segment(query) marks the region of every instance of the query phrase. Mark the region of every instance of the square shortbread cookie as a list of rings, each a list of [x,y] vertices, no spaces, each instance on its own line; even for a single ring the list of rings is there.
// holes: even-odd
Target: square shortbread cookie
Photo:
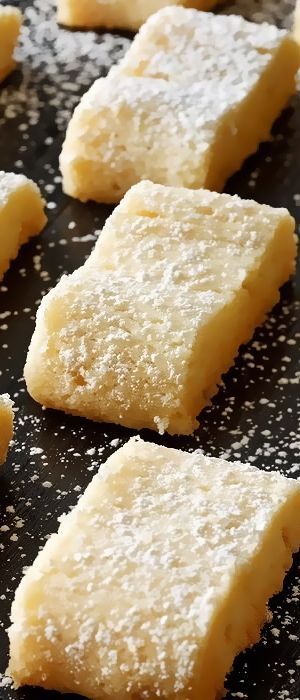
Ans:
[[[5,462],[7,455],[9,444],[13,437],[13,419],[14,421],[13,403],[10,399],[9,394],[0,395],[0,466]]]
[[[19,586],[12,608],[12,626],[10,630],[10,673],[16,685],[31,684],[64,692],[76,692],[93,699],[164,698],[215,700],[217,692],[222,692],[225,675],[239,652],[257,641],[266,618],[266,605],[270,597],[281,589],[284,576],[300,543],[300,485],[276,473],[265,473],[252,466],[207,457],[198,453],[190,454],[133,439],[111,457],[95,477],[73,511],[65,517],[57,534],[50,538]]]
[[[295,88],[295,75],[300,63],[300,47],[288,33],[271,25],[250,23],[238,16],[218,16],[177,7],[168,7],[152,16],[142,28],[120,65],[112,69],[107,78],[96,81],[77,107],[69,125],[60,160],[65,193],[85,201],[89,199],[116,203],[128,189],[139,180],[148,179],[166,185],[221,190],[227,178],[240,167],[245,158],[256,150],[260,142],[269,137],[271,126]]]
[[[136,30],[145,22],[148,17],[162,8],[168,5],[180,5],[194,7],[200,10],[208,10],[225,0],[115,0],[57,0],[58,12],[58,21],[68,26],[91,27],[102,26]]]
[[[107,221],[94,251],[84,266],[68,277],[63,277],[56,287],[42,300],[25,368],[25,375],[28,391],[40,404],[97,420],[114,422],[134,428],[149,428],[172,433],[190,433],[198,426],[196,417],[217,390],[223,374],[233,362],[240,344],[248,340],[267,312],[279,298],[279,288],[293,271],[296,248],[293,219],[285,209],[275,209],[238,198],[199,190],[168,188],[144,181],[133,187]]]
[[[19,35],[22,22],[22,15],[20,11],[14,7],[1,5],[0,8],[0,83],[16,66],[13,56],[14,51]]]
[[[44,211],[45,202],[43,200],[39,189],[35,183],[21,174],[7,173],[0,170],[0,279],[9,267],[10,261],[16,257],[21,246],[31,237],[40,233],[47,220]]]

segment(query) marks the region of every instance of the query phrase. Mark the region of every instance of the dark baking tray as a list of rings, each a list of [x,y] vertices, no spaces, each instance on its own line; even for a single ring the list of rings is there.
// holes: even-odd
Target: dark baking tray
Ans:
[[[64,196],[58,180],[58,157],[68,116],[79,97],[98,74],[104,73],[126,43],[125,35],[102,35],[62,34],[58,47],[51,17],[51,0],[32,2],[13,3],[25,9],[34,25],[37,10],[48,23],[36,38],[36,50],[0,88],[0,169],[26,173],[39,183],[48,201],[55,202],[56,207],[48,209],[49,223],[42,235],[25,246],[0,285],[0,393],[9,391],[17,406],[15,441],[0,475],[0,672],[4,673],[7,662],[7,628],[12,598],[25,566],[29,565],[49,534],[57,529],[57,518],[75,503],[95,471],[115,449],[126,441],[133,432],[114,425],[97,424],[53,411],[43,411],[26,393],[22,372],[39,299],[57,282],[63,272],[71,272],[80,265],[92,248],[96,230],[102,227],[111,208],[94,204],[83,205]],[[195,435],[187,438],[163,437],[144,431],[144,438],[163,444],[190,450],[201,447],[211,454],[251,460],[263,469],[278,469],[290,476],[299,477],[299,435],[297,409],[299,390],[300,274],[283,289],[280,302],[248,346],[242,348],[234,367],[225,377],[224,385],[210,407],[201,415],[201,427]],[[250,700],[296,700],[300,695],[300,624],[298,591],[300,558],[296,556],[292,571],[288,574],[283,593],[272,600],[273,622],[264,629],[261,642],[238,658],[227,681],[228,699],[243,698]],[[300,101],[297,95],[273,128],[273,141],[263,145],[227,185],[227,191],[277,206],[287,206],[299,221],[300,189],[299,167],[300,143]],[[54,700],[59,695],[36,689],[12,690],[3,680],[0,686],[0,700]],[[270,15],[270,2],[240,1],[240,7],[250,18],[252,10]],[[281,16],[290,4],[281,2]],[[49,66],[51,44],[55,58]],[[65,39],[66,57],[61,49]],[[31,41],[35,42],[33,25]]]

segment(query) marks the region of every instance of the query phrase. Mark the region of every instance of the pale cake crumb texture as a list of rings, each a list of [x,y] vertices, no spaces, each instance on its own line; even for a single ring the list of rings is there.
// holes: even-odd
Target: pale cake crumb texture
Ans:
[[[129,0],[86,0],[57,0],[58,17],[58,21],[68,26],[89,27],[89,28],[103,26],[111,28],[120,28],[132,30],[137,30],[147,19],[151,15],[166,6],[175,6],[180,5],[192,7],[202,10],[209,10],[217,4],[221,4],[225,0]]]
[[[205,187],[212,190],[222,190],[226,179],[239,168],[249,154],[255,152],[260,142],[268,138],[272,124],[295,90],[295,76],[300,63],[300,47],[287,32],[271,25],[251,23],[236,15],[224,16],[178,7],[167,7],[149,18],[138,34],[119,66],[112,68],[107,77],[96,81],[79,103],[69,124],[60,160],[65,192],[84,201],[91,199],[102,202],[118,202],[130,186],[145,178],[161,184],[194,188]]]
[[[5,79],[10,72],[15,68],[14,52],[19,36],[22,20],[22,14],[18,9],[11,6],[1,6],[0,7],[0,82]]]
[[[29,393],[43,405],[97,420],[119,423],[137,429],[149,427],[163,433],[191,433],[198,425],[196,417],[217,390],[223,374],[232,363],[240,345],[251,337],[255,327],[279,298],[279,288],[293,272],[296,247],[293,219],[285,209],[275,209],[233,196],[216,194],[208,191],[168,188],[143,181],[132,188],[107,221],[94,250],[85,265],[69,276],[64,276],[55,288],[42,300],[25,368],[25,377]]]
[[[23,175],[0,171],[0,279],[9,267],[10,261],[14,259],[17,255],[21,245],[29,240],[29,238],[40,233],[47,221],[44,211],[45,203],[37,186],[34,182]]]
[[[120,699],[161,697],[182,699],[195,698],[214,700],[237,653],[258,640],[261,627],[267,619],[266,605],[270,596],[281,589],[284,576],[300,543],[300,485],[274,472],[266,473],[251,466],[208,457],[201,453],[190,454],[133,439],[110,458],[90,484],[75,509],[64,518],[57,534],[52,536],[25,575],[16,593],[11,615],[9,671],[16,685],[33,684],[65,692],[76,692],[93,699],[107,697]]]
[[[0,466],[5,462],[7,455],[9,444],[13,437],[13,423],[14,419],[13,404],[8,394],[0,394]]]

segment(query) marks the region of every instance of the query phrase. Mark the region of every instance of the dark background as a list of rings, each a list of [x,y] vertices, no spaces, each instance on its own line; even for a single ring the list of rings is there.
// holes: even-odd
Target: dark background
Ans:
[[[22,63],[17,71],[0,86],[0,169],[23,172],[38,182],[49,205],[49,223],[42,235],[25,246],[0,285],[0,393],[9,392],[16,404],[15,438],[7,463],[0,472],[0,670],[4,674],[7,663],[7,628],[12,598],[25,566],[30,565],[47,536],[58,528],[57,518],[74,504],[96,470],[114,450],[126,441],[133,432],[114,425],[96,424],[52,411],[44,411],[27,395],[22,375],[27,350],[34,326],[35,312],[41,298],[57,281],[63,272],[72,272],[89,253],[111,208],[94,204],[83,205],[62,195],[58,167],[58,158],[67,121],[80,96],[99,74],[105,74],[110,64],[120,56],[127,46],[130,35],[120,34],[69,32],[56,27],[52,0],[12,2],[26,11],[26,21],[18,56]],[[187,438],[163,437],[145,431],[143,437],[170,446],[193,450],[200,447],[213,455],[248,460],[264,469],[277,469],[290,476],[299,477],[299,384],[300,276],[283,289],[281,301],[247,347],[242,347],[234,368],[225,376],[224,385],[210,407],[201,415],[201,426],[195,435]],[[296,558],[282,594],[272,600],[273,622],[265,628],[259,645],[239,657],[228,680],[228,699],[243,698],[250,700],[295,700],[300,697],[300,606],[298,596],[300,558]],[[298,94],[274,126],[272,142],[261,146],[258,152],[228,184],[226,191],[277,206],[287,206],[299,222],[300,190],[300,102]],[[250,18],[286,21],[292,3],[241,0],[230,7]],[[42,700],[58,698],[57,694],[31,689],[14,692],[3,677],[0,681],[0,700]]]

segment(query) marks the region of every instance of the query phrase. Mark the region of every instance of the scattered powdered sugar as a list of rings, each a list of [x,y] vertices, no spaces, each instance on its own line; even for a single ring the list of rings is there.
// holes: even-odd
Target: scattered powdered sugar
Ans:
[[[33,133],[31,128],[38,124],[46,109],[51,111],[59,129],[64,130],[72,112],[82,92],[99,76],[106,73],[113,62],[117,61],[129,46],[129,40],[123,37],[107,33],[100,35],[93,32],[72,32],[58,26],[56,20],[56,0],[36,0],[32,3],[26,4],[24,15],[25,19],[21,34],[20,44],[16,52],[16,59],[22,63],[22,81],[16,88],[9,85],[0,91],[0,104],[4,109],[4,119],[13,119],[27,112],[28,118],[19,124],[17,128]],[[83,62],[86,70],[81,71]]]
[[[3,84],[0,91],[0,168],[26,174],[40,184],[45,198],[57,206],[48,209],[49,225],[39,240],[32,241],[22,252],[0,286],[0,391],[9,393],[17,409],[15,420],[15,440],[6,465],[1,470],[0,579],[0,671],[5,674],[7,642],[5,629],[8,625],[11,602],[24,567],[30,565],[51,532],[56,531],[63,514],[72,506],[105,459],[128,439],[132,432],[113,425],[96,424],[56,412],[44,411],[28,397],[22,377],[23,368],[37,308],[42,298],[64,273],[72,272],[88,256],[110,210],[96,205],[81,205],[62,196],[57,160],[68,119],[80,97],[100,75],[105,75],[111,64],[123,55],[130,42],[117,34],[67,31],[56,26],[53,1],[45,0],[26,1],[25,23],[18,55],[22,68]],[[224,384],[210,407],[201,415],[201,427],[193,437],[179,438],[148,434],[147,438],[171,446],[249,462],[268,471],[273,469],[297,478],[300,473],[300,446],[297,413],[299,406],[299,324],[300,306],[292,285],[288,285],[279,304],[249,344],[241,350],[235,366],[224,378]],[[300,600],[297,561],[286,583],[285,594],[272,601],[273,623],[263,632],[261,645],[239,658],[230,677],[228,698],[255,700],[259,694],[265,700],[295,700],[300,697],[299,684],[298,622]],[[278,206],[287,206],[299,217],[299,189],[298,158],[300,113],[297,95],[275,130],[273,142],[261,150],[229,186],[230,191]],[[280,26],[290,26],[292,3],[282,0],[237,0],[224,6],[223,11],[240,13],[249,20],[275,22]],[[6,700],[16,700],[16,692],[10,689],[10,680],[4,675],[0,679],[1,695]],[[83,566],[85,552],[80,550],[79,566]],[[49,625],[46,633],[52,638],[55,630]],[[82,638],[90,632],[88,627],[82,631]]]

